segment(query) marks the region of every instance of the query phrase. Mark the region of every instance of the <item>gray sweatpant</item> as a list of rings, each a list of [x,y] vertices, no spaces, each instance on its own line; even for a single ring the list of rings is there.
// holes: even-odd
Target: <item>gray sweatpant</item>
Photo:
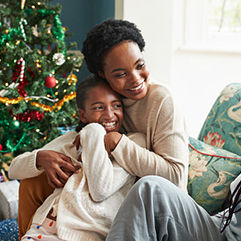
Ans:
[[[173,184],[162,177],[154,176],[147,176],[142,178],[133,186],[119,210],[108,235],[106,241],[149,241],[153,240],[186,241],[222,241],[227,239],[219,232],[220,219],[210,215],[201,207],[188,195],[178,188]]]

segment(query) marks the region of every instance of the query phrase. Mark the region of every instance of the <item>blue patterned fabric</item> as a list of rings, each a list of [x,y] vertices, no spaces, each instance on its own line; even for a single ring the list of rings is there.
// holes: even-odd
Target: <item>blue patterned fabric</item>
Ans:
[[[199,135],[198,139],[208,144],[216,146],[237,154],[241,156],[241,83],[232,83],[224,88],[220,95],[217,99],[212,108],[206,119]]]
[[[16,220],[17,219],[6,219],[8,220],[0,221],[0,241],[18,241],[18,224]]]
[[[199,140],[189,137],[189,160],[188,183],[188,192],[191,197],[200,205],[212,214],[216,213],[222,209],[222,206],[226,199],[230,188],[230,184],[241,172],[241,157],[235,154],[217,147],[212,146],[205,143]]]

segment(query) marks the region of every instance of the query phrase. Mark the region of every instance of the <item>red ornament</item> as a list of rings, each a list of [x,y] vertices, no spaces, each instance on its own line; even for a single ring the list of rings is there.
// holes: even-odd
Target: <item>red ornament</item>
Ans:
[[[52,76],[47,76],[45,80],[45,86],[49,88],[53,88],[56,84],[56,79]]]
[[[0,152],[3,148],[3,147],[0,143]]]

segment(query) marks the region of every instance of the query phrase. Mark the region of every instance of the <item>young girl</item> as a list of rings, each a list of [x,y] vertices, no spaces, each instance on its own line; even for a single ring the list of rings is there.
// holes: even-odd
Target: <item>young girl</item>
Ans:
[[[67,155],[73,163],[81,167],[78,173],[71,175],[63,188],[57,188],[44,202],[37,210],[33,218],[32,224],[29,230],[21,240],[66,240],[70,241],[85,240],[104,240],[121,203],[135,180],[135,177],[130,175],[122,168],[117,163],[105,150],[104,139],[106,133],[119,131],[123,120],[123,114],[122,103],[119,95],[112,90],[105,82],[93,77],[91,77],[80,83],[77,90],[77,103],[79,110],[79,117],[81,121],[77,129],[79,132],[69,132],[55,139],[39,150],[35,150],[31,153],[27,152],[15,158],[12,162],[9,171],[9,177],[16,179],[20,179],[33,177],[41,174],[44,170],[42,166],[43,157],[46,153],[53,153],[57,152]],[[144,137],[140,134],[133,134],[129,137],[144,147]],[[77,151],[73,141],[78,134],[80,137],[81,150]],[[78,162],[79,154],[81,158]]]

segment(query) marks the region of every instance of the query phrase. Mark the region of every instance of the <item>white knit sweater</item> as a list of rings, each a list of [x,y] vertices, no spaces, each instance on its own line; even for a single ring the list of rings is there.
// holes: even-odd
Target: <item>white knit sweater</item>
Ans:
[[[88,125],[80,131],[80,135],[82,151],[82,168],[80,172],[71,176],[63,188],[57,189],[48,197],[40,208],[36,212],[33,219],[33,223],[42,224],[51,208],[57,204],[57,234],[59,238],[70,241],[85,240],[104,240],[109,230],[111,224],[119,208],[127,193],[135,181],[135,177],[130,175],[113,160],[110,160],[104,146],[104,136],[106,133],[103,127],[98,124],[94,123]],[[35,163],[35,159],[36,151],[28,154],[24,153],[13,160],[9,171],[11,178],[19,178],[19,168],[24,169],[23,166],[25,166],[24,174],[22,171],[20,179],[32,176],[29,172],[33,169],[33,162]],[[56,139],[47,145],[49,147],[55,147],[55,151],[60,146],[60,151],[69,156],[76,162],[78,155],[72,143],[74,139],[74,134],[70,132]],[[145,137],[141,134],[133,134],[129,136],[145,148]],[[36,175],[36,172],[32,172],[32,175]],[[38,173],[42,172],[37,169]],[[32,161],[32,164],[27,163]]]

